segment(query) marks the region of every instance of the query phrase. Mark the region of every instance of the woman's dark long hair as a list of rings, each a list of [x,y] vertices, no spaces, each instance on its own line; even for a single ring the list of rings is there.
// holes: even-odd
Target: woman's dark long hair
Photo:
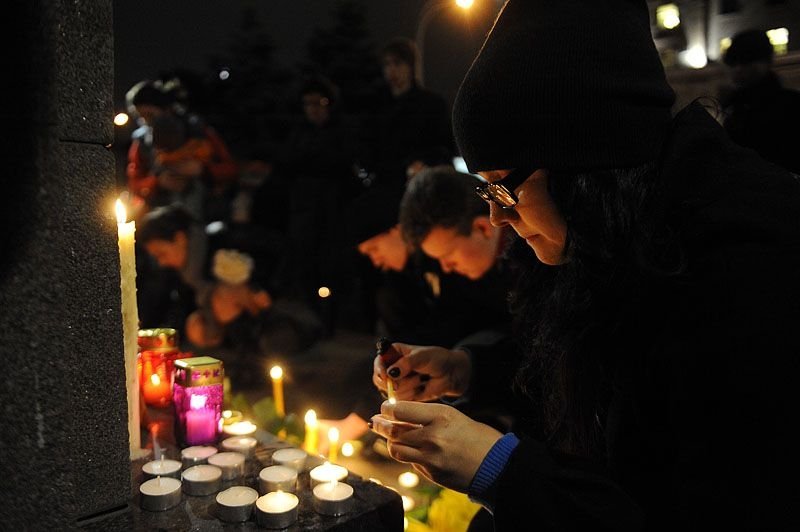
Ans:
[[[517,375],[517,387],[542,407],[544,431],[550,445],[565,452],[592,457],[601,457],[605,450],[602,425],[609,396],[609,385],[618,355],[620,330],[627,327],[627,321],[638,312],[639,300],[652,280],[678,273],[682,268],[682,258],[679,246],[666,221],[664,196],[656,165],[649,164],[640,167],[577,173],[551,171],[548,180],[549,192],[567,222],[566,263],[556,267],[540,264],[522,269],[518,285],[512,294],[512,310],[529,351]],[[530,256],[531,251],[524,242],[518,241],[509,253],[514,257]]]

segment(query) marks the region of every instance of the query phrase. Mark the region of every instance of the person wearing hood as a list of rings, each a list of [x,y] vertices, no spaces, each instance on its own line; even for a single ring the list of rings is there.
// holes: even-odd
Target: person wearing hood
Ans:
[[[443,404],[417,402],[419,386],[436,379],[438,394],[452,396],[495,385],[501,361],[457,349],[415,348],[387,369],[376,359],[373,378],[381,389],[392,377],[399,401],[384,403],[372,429],[387,439],[390,454],[439,484],[467,493],[492,513],[496,530],[681,530],[719,528],[730,530],[783,530],[800,528],[800,458],[793,443],[800,342],[795,326],[800,310],[800,183],[792,174],[732,142],[717,121],[696,101],[672,116],[673,97],[652,39],[645,1],[509,0],[460,87],[453,113],[455,139],[470,171],[487,179],[477,191],[490,205],[493,224],[511,227],[539,261],[525,272],[514,291],[516,330],[527,348],[510,378],[542,425],[503,434]]]

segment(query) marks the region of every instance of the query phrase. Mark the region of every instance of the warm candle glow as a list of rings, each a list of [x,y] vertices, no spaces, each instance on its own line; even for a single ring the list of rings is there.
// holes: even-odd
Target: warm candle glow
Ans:
[[[354,455],[355,451],[353,444],[350,442],[345,442],[342,446],[341,451],[343,456],[348,457],[350,457]]]
[[[204,408],[206,404],[207,397],[203,395],[193,395],[190,399],[190,408],[194,410]]]
[[[328,460],[331,462],[335,462],[338,457],[338,443],[340,434],[339,429],[335,427],[331,427],[328,432],[329,450],[329,455]]]
[[[340,434],[339,429],[335,427],[331,427],[328,432],[328,438],[330,443],[333,444],[338,443],[339,438]]]
[[[278,380],[282,379],[283,373],[282,369],[281,367],[276,365],[271,368],[270,373],[270,377],[274,380]]]
[[[159,375],[154,373],[154,374],[151,375],[150,379],[151,383],[155,386],[159,386],[161,381]]]
[[[123,203],[120,199],[117,199],[115,203],[115,213],[117,221],[120,224],[125,223],[127,219],[127,214],[126,209]]]
[[[402,487],[407,488],[412,488],[416,487],[419,483],[419,476],[412,472],[408,471],[403,473],[398,476],[398,482]]]
[[[305,423],[305,437],[303,447],[306,452],[310,454],[317,454],[318,436],[318,429],[319,431],[317,416],[316,412],[312,409],[311,409],[306,412],[304,419]]]
[[[316,413],[313,409],[309,409],[306,413],[304,417],[305,424],[308,425],[316,426],[317,424],[317,417]]]
[[[407,512],[411,510],[415,507],[415,503],[413,499],[410,497],[403,495],[402,496],[401,495],[404,512]]]

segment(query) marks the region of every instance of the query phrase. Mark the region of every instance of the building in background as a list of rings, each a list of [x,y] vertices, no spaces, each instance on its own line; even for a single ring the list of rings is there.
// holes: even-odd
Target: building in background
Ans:
[[[734,34],[747,29],[761,29],[766,30],[775,49],[774,69],[787,87],[800,89],[800,0],[689,0],[669,2],[648,0],[653,37],[667,71],[667,76],[677,94],[676,107],[681,107],[697,97],[718,97],[730,88],[722,56]]]

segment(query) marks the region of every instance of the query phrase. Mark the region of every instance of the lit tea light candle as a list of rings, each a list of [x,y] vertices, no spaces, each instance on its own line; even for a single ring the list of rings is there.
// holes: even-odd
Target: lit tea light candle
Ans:
[[[282,449],[279,449],[273,452],[272,459],[273,464],[280,465],[292,468],[298,472],[302,472],[305,468],[305,466],[308,455],[305,451],[295,448],[286,448]]]
[[[253,423],[249,421],[239,421],[223,426],[223,432],[228,435],[235,436],[252,436],[257,429],[257,426]]]
[[[217,508],[217,515],[221,520],[229,522],[243,522],[248,520],[252,514],[255,503],[259,496],[256,490],[248,487],[240,486],[234,486],[223,491],[217,494],[216,498]]]
[[[180,477],[180,471],[182,466],[181,462],[174,460],[164,459],[163,453],[161,459],[148,462],[142,466],[142,470],[147,478],[168,477],[179,479]]]
[[[280,529],[289,527],[297,521],[299,499],[295,494],[279,491],[267,493],[267,494],[257,499],[256,504],[256,518],[258,525],[265,528],[274,529]]]
[[[223,452],[208,457],[208,464],[219,468],[222,472],[222,480],[233,480],[239,478],[244,475],[245,456],[237,452]]]
[[[413,472],[407,471],[408,472],[401,473],[398,477],[398,482],[402,487],[407,488],[412,488],[416,487],[419,483],[419,476]]]
[[[342,446],[341,452],[344,457],[350,457],[354,455],[355,453],[355,449],[352,443],[350,442],[345,442]]]
[[[354,491],[352,487],[345,483],[334,481],[317,485],[313,489],[313,505],[316,512],[322,515],[333,516],[343,515],[349,511]]]
[[[158,477],[153,479],[148,480],[140,485],[140,504],[143,509],[151,511],[163,511],[173,507],[179,504],[181,500],[181,488],[182,484],[180,480],[173,478],[165,477],[167,478]]]
[[[328,432],[329,452],[328,462],[335,462],[338,457],[338,445],[340,433],[339,434],[339,429],[335,427],[331,427]]]
[[[289,492],[295,493],[297,489],[297,484],[298,472],[294,468],[278,465],[274,465],[262,469],[259,474],[259,484],[261,493],[266,493],[278,491]]]
[[[405,512],[411,511],[415,506],[415,504],[414,499],[405,495],[401,495],[404,513]]]
[[[241,453],[246,458],[252,458],[255,453],[255,449],[257,445],[257,441],[255,438],[247,436],[241,437],[233,437],[225,439],[221,442],[221,446],[225,451]]]
[[[181,452],[181,459],[183,467],[186,468],[207,463],[207,459],[218,452],[216,448],[211,446],[194,446],[185,448]]]
[[[223,425],[230,425],[230,424],[242,421],[243,417],[241,412],[234,410],[224,410],[221,414],[222,422],[223,420]]]
[[[305,423],[305,434],[303,447],[308,454],[317,454],[318,438],[319,426],[316,413],[312,408],[306,412],[304,419]]]
[[[337,482],[344,480],[348,476],[348,471],[345,467],[327,462],[312,469],[309,474],[311,487],[314,487],[320,484],[328,483],[336,481]]]
[[[285,417],[285,410],[283,390],[283,371],[281,367],[276,365],[271,368],[270,373],[273,389],[273,396],[276,412],[279,417]]]
[[[184,470],[182,476],[184,493],[195,496],[203,496],[212,494],[218,492],[221,486],[222,474],[222,470],[218,467],[211,465],[197,465]]]

